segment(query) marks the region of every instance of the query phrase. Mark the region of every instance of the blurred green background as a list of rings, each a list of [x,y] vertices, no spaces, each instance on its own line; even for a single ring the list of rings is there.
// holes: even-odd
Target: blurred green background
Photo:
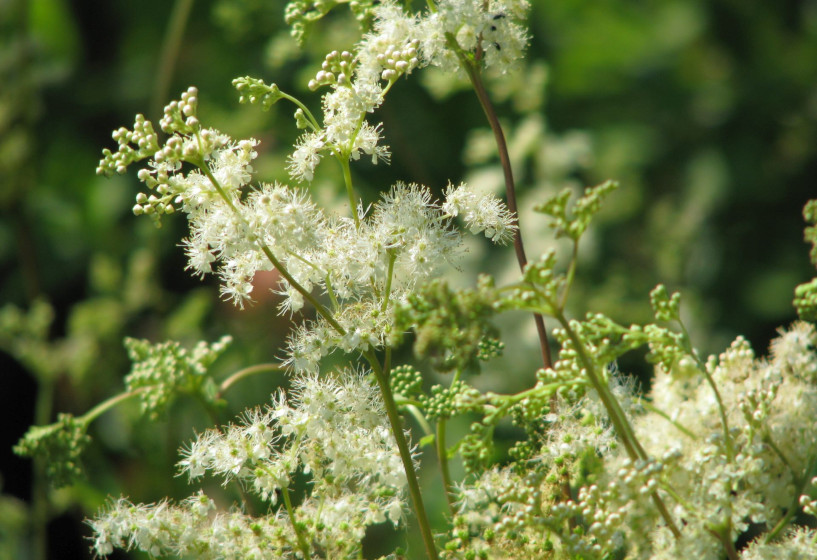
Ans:
[[[285,159],[297,134],[289,106],[276,105],[270,113],[239,105],[230,80],[243,75],[262,77],[317,108],[320,100],[304,86],[327,51],[352,47],[360,30],[342,6],[322,22],[301,50],[283,25],[284,2],[259,0],[159,1],[4,0],[0,4],[0,296],[5,307],[0,322],[0,409],[3,413],[0,515],[0,558],[90,558],[84,519],[111,493],[146,502],[190,492],[184,481],[170,477],[179,445],[209,423],[193,403],[179,401],[158,424],[139,419],[136,407],[107,415],[91,427],[95,442],[84,461],[90,481],[56,492],[32,491],[31,463],[13,456],[10,448],[33,422],[51,422],[59,410],[79,414],[121,389],[128,367],[122,336],[193,341],[232,334],[237,341],[216,366],[225,375],[244,366],[279,358],[288,327],[268,296],[243,313],[220,301],[214,281],[190,279],[178,243],[185,231],[184,218],[165,220],[161,230],[130,212],[139,185],[134,173],[106,180],[93,174],[103,147],[114,147],[110,131],[131,124],[137,111],[157,120],[162,106],[190,85],[199,87],[201,120],[234,136],[259,138],[258,179],[286,181]],[[794,286],[813,276],[802,236],[802,206],[817,190],[817,1],[739,2],[735,0],[533,1],[529,57],[518,72],[488,79],[508,136],[520,195],[522,228],[531,258],[554,243],[543,221],[529,208],[566,185],[578,189],[613,177],[623,185],[602,212],[583,245],[571,312],[602,311],[624,324],[650,320],[647,292],[659,281],[684,294],[684,315],[702,352],[719,352],[738,334],[744,334],[761,354],[778,327],[796,319],[791,303]],[[467,180],[501,192],[501,174],[480,107],[463,82],[434,71],[422,71],[397,85],[378,114],[393,154],[391,166],[355,165],[355,181],[367,203],[397,180],[424,183],[439,193],[448,182]],[[494,252],[475,241],[463,265],[463,283],[471,283],[477,270],[487,270],[508,281],[517,271],[509,249]],[[274,389],[282,380],[266,378],[248,381],[233,393],[225,419]],[[324,165],[310,188],[317,199],[332,207],[342,196],[338,171]],[[536,364],[535,349],[498,366],[529,382]],[[622,359],[622,370],[637,374],[647,385],[649,373],[636,357]],[[45,536],[29,534],[26,520],[32,513],[49,520]],[[38,300],[50,302],[53,320],[45,308],[26,316]],[[502,378],[486,368],[487,383],[502,389]],[[529,325],[518,345],[533,349]]]

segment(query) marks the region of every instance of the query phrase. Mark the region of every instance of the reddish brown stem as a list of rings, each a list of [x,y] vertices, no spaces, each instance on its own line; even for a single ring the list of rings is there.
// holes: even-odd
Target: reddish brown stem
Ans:
[[[514,216],[514,220],[517,226],[514,238],[514,246],[520,270],[524,270],[527,262],[521,231],[518,221],[519,214],[516,199],[514,179],[506,142],[503,130],[477,69],[470,62],[462,61],[495,137],[501,164],[503,169],[506,191],[507,206]],[[541,314],[533,314],[539,338],[542,357],[545,367],[552,367],[552,363],[545,324]]]

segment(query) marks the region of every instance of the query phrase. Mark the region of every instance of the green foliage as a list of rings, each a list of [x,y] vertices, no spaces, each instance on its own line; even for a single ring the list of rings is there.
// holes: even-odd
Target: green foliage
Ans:
[[[817,277],[809,282],[799,285],[795,289],[794,305],[800,318],[804,320],[815,322],[817,319]]]
[[[33,372],[44,379],[52,378],[61,365],[59,356],[55,356],[48,343],[49,334],[54,317],[53,308],[46,301],[38,300],[26,313],[13,304],[5,305],[0,312],[0,346],[26,365]]]
[[[148,341],[126,338],[125,343],[129,356],[133,363],[132,369],[125,380],[128,390],[139,393],[142,410],[146,415],[155,418],[162,414],[175,397],[180,394],[187,394],[201,400],[211,406],[217,403],[217,386],[207,371],[214,361],[225,351],[233,339],[226,335],[217,342],[210,344],[201,341],[192,349],[188,350],[175,341],[152,344]]]
[[[560,299],[567,286],[567,280],[565,274],[555,271],[556,261],[555,251],[551,250],[541,256],[538,260],[530,262],[525,268],[523,276],[524,282],[513,287],[513,291],[505,299],[505,306],[517,306],[517,308],[534,310],[546,315],[554,315],[562,311]]]
[[[567,207],[573,193],[571,189],[565,188],[561,192],[544,203],[535,207],[535,211],[552,217],[549,226],[554,230],[557,238],[567,236],[575,242],[583,235],[595,214],[599,211],[604,200],[620,186],[616,181],[608,181],[603,184],[585,189],[584,194],[575,201],[571,209]]]
[[[567,414],[551,405],[553,397],[586,407],[587,366],[612,383],[607,361],[645,344],[662,371],[701,373],[686,327],[643,325],[649,312],[643,295],[658,279],[682,288],[694,339],[710,352],[739,329],[758,341],[771,336],[771,325],[791,320],[785,300],[757,287],[775,273],[776,286],[804,276],[793,264],[801,251],[788,227],[735,228],[732,215],[747,223],[771,224],[769,216],[786,215],[810,193],[808,163],[814,159],[811,78],[814,74],[813,27],[798,9],[663,1],[635,9],[619,1],[591,8],[571,0],[563,3],[534,3],[533,61],[516,76],[505,76],[488,87],[501,112],[521,193],[522,225],[533,261],[520,283],[499,289],[474,332],[456,332],[470,321],[467,298],[442,290],[423,304],[446,308],[448,296],[461,302],[436,316],[428,310],[418,311],[417,336],[433,366],[458,374],[500,354],[502,344],[492,326],[494,314],[505,309],[537,310],[550,316],[577,317],[556,334],[561,347],[555,367],[537,371],[535,387],[517,395],[484,394],[460,380],[425,397],[420,370],[407,366],[391,370],[392,391],[426,407],[425,413],[489,415],[489,425],[509,416],[529,437],[513,447],[514,468],[531,476],[507,479],[494,500],[490,485],[473,487],[486,501],[485,515],[508,513],[503,526],[482,525],[478,507],[468,516],[455,515],[448,548],[451,558],[487,558],[512,549],[517,557],[564,556],[567,543],[588,546],[574,557],[593,558],[602,534],[592,533],[591,518],[549,506],[560,503],[565,479],[575,501],[580,487],[598,483],[601,489],[586,504],[594,513],[620,504],[598,479],[608,447],[558,457],[557,471],[542,472],[543,453],[576,440],[542,441],[566,422],[611,421],[598,411]],[[171,242],[132,228],[115,193],[130,190],[125,180],[102,188],[84,173],[93,154],[85,140],[100,135],[83,127],[146,103],[161,29],[155,23],[161,3],[115,6],[94,15],[128,23],[102,61],[96,49],[78,50],[76,16],[63,1],[35,5],[32,41],[13,17],[0,25],[15,31],[0,68],[0,169],[7,180],[1,200],[8,216],[0,224],[0,256],[12,271],[3,285],[5,300],[18,302],[0,312],[0,345],[40,381],[56,381],[63,390],[53,398],[57,410],[81,406],[109,388],[88,371],[119,375],[122,357],[103,343],[128,331],[163,340],[178,295],[131,285],[127,302],[113,289],[103,298],[82,302],[90,289],[83,284],[92,254],[123,261],[138,246],[148,246],[152,259],[166,260]],[[286,9],[292,32],[309,50],[298,52],[271,23],[280,19],[280,7],[251,0],[223,1],[244,26],[226,49],[223,35],[208,25],[206,9],[193,11],[195,33],[184,33],[183,58],[172,81],[208,86],[207,112],[241,133],[259,128],[256,117],[236,110],[216,92],[229,78],[273,63],[283,89],[298,92],[287,82],[313,70],[300,52],[316,59],[355,40],[336,7],[348,2],[294,2]],[[475,116],[453,73],[433,76],[429,71],[423,88],[415,83],[396,88],[383,133],[395,147],[392,168],[436,185],[461,176],[494,190],[499,167],[486,129],[464,136]],[[219,321],[219,327],[241,334],[241,363],[268,358],[286,326],[262,303],[237,319],[210,300],[198,323],[181,322],[170,338],[213,336],[200,321]],[[755,447],[767,448],[786,433],[764,431],[786,389],[765,390],[724,384],[745,396],[743,408],[732,409],[729,421],[744,438],[772,438]],[[68,456],[65,479],[77,473],[79,460],[69,455],[87,444],[77,429],[88,422],[59,416],[55,425],[34,427],[17,448],[28,455],[44,448],[55,463]],[[213,403],[214,385],[190,370],[186,376],[151,379],[147,372],[136,390],[149,414],[159,414],[175,393],[192,391]],[[567,185],[569,189],[541,207],[559,237],[584,238],[582,260],[571,259],[562,274],[554,253],[536,261],[551,241],[523,211]],[[101,170],[109,176],[156,151],[149,122],[119,133],[117,153],[106,151]],[[462,445],[469,473],[495,473],[494,432],[480,420]],[[288,137],[273,115],[265,122],[264,155],[255,167],[280,180]],[[515,345],[526,337],[503,333],[511,348],[498,368],[482,363],[486,384],[525,377]],[[799,541],[809,554],[815,537],[803,529],[794,536],[775,534],[773,544],[747,545],[740,556],[783,556]],[[680,297],[660,286],[649,295],[657,322],[680,322]],[[622,177],[624,187],[614,200],[601,191],[570,206],[570,192],[609,176]],[[817,278],[795,290],[795,308],[802,319],[817,321]],[[360,168],[355,175],[365,204],[386,183],[384,170]],[[249,78],[242,99],[269,109],[281,91]],[[812,264],[817,265],[817,202],[806,207]],[[479,249],[465,267],[504,267],[506,261]],[[790,356],[786,371],[796,371],[809,352],[778,349],[772,354]],[[178,104],[167,121],[177,130],[194,125]],[[349,7],[366,28],[373,3],[352,1]],[[229,403],[238,407],[259,401],[258,383]],[[58,301],[55,327],[48,306],[23,302],[34,294]],[[776,456],[754,457],[752,447],[739,467],[759,462],[770,473]],[[311,186],[324,199],[335,178],[329,172]],[[737,507],[748,482],[733,477],[735,499],[720,511]],[[146,463],[143,477],[154,482],[169,475]],[[682,375],[661,376],[661,383],[699,385]],[[744,362],[728,370],[737,378],[752,379]],[[299,130],[311,126],[303,108],[295,113]],[[434,91],[442,107],[429,110],[427,91]],[[121,429],[112,421],[108,441],[121,440]],[[700,396],[677,389],[685,398],[671,413]],[[687,511],[684,530],[695,527],[696,517]],[[778,470],[775,478],[785,487],[789,471]],[[133,284],[130,271],[112,284]],[[178,429],[190,433],[186,409]],[[625,476],[650,482],[637,468]],[[144,198],[142,208],[169,208]],[[728,537],[745,529],[722,524]],[[178,289],[176,278],[164,273],[161,280]],[[144,309],[147,302],[161,301],[161,311]],[[666,420],[652,416],[651,434]],[[424,141],[404,143],[419,129]],[[459,149],[465,136],[467,171]],[[122,483],[138,495],[139,481]],[[774,83],[775,96],[757,96]],[[60,495],[61,504],[76,500],[67,492]],[[615,547],[608,558],[631,552]],[[95,388],[78,383],[82,378],[95,380]],[[546,79],[548,123],[543,117]],[[66,339],[48,340],[66,328]],[[791,479],[810,475],[806,466]],[[699,389],[702,404],[713,399]],[[92,479],[108,480],[105,470]],[[36,90],[46,83],[48,97]]]
[[[495,338],[496,332],[490,321],[495,313],[499,297],[491,279],[483,275],[479,280],[478,288],[471,290],[453,290],[444,282],[435,280],[417,292],[410,295],[407,301],[395,309],[395,343],[399,342],[406,330],[413,329],[415,333],[413,348],[417,358],[429,359],[436,370],[444,373],[478,368],[482,340]]]
[[[35,426],[30,429],[14,448],[14,452],[19,455],[28,457],[41,456],[50,481],[56,487],[62,487],[73,483],[78,478],[82,477],[83,471],[81,464],[81,456],[84,450],[91,442],[91,438],[86,434],[87,424],[85,420],[78,419],[69,414],[59,413],[56,423],[46,426]]]

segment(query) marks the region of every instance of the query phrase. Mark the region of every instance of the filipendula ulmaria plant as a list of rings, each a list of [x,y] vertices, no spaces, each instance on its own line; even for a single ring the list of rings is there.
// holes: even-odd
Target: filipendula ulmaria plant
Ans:
[[[438,319],[458,313],[459,302],[474,298],[483,302],[483,307],[497,312],[516,308],[538,312],[559,322],[554,334],[561,349],[553,366],[538,371],[534,388],[515,395],[484,394],[464,384],[457,370],[449,389],[432,388],[432,398],[413,400],[437,420],[437,438],[445,437],[444,421],[459,413],[482,416],[472,424],[472,434],[449,448],[445,442],[437,442],[444,462],[458,453],[471,476],[458,484],[448,482],[452,525],[443,555],[450,558],[815,558],[817,535],[805,517],[814,513],[814,475],[817,474],[817,432],[808,418],[817,397],[815,328],[800,322],[783,331],[772,344],[769,360],[757,359],[745,339],[738,338],[724,354],[704,360],[694,350],[681,316],[680,294],[671,294],[661,284],[649,295],[657,323],[626,327],[593,312],[583,319],[569,319],[564,309],[575,268],[578,244],[602,198],[614,189],[614,183],[590,189],[569,209],[570,193],[561,193],[541,206],[558,235],[571,239],[572,261],[562,270],[552,252],[527,267],[520,283],[493,289],[492,305],[485,307],[485,288],[457,293],[433,310],[423,303],[439,291],[438,287],[424,288],[396,313],[414,328],[418,338],[435,338],[442,346],[434,355],[460,352],[456,322],[444,322]],[[632,383],[621,376],[615,360],[625,353],[646,345],[648,361],[656,365],[656,381],[649,395],[637,397]],[[527,439],[512,448],[509,462],[487,466],[492,427],[505,415],[526,431]],[[477,324],[491,318],[484,313]]]
[[[303,131],[287,163],[293,182],[310,183],[324,159],[335,159],[342,169],[350,214],[337,216],[316,206],[306,189],[279,184],[250,184],[257,140],[236,140],[202,125],[197,114],[198,91],[191,88],[164,110],[162,143],[151,122],[137,116],[133,130],[117,130],[118,151],[105,151],[99,173],[124,172],[130,165],[148,160],[138,174],[148,191],[137,196],[134,213],[156,219],[181,211],[187,215],[190,233],[183,243],[193,275],[218,274],[223,296],[241,307],[251,302],[255,272],[276,269],[280,275],[281,312],[296,314],[309,304],[317,318],[296,325],[287,343],[286,366],[295,374],[290,394],[276,393],[267,407],[248,410],[234,423],[205,431],[183,450],[179,470],[195,482],[208,473],[259,498],[266,508],[250,514],[247,501],[223,510],[203,490],[178,503],[136,504],[119,497],[91,521],[96,554],[105,555],[117,548],[142,550],[154,556],[221,558],[360,558],[366,529],[381,522],[404,528],[408,517],[420,528],[427,558],[762,558],[810,553],[817,537],[797,516],[813,515],[817,438],[808,414],[817,403],[815,330],[799,322],[773,342],[770,360],[758,360],[741,338],[719,357],[700,358],[682,321],[679,296],[660,286],[651,293],[656,324],[623,326],[598,313],[571,319],[567,309],[581,239],[615,182],[588,189],[573,205],[568,191],[537,208],[573,246],[567,266],[560,267],[553,251],[527,264],[516,221],[512,178],[502,135],[480,77],[483,70],[518,59],[527,40],[518,22],[526,8],[524,2],[432,2],[424,13],[410,13],[396,3],[356,4],[372,25],[352,51],[329,52],[309,88],[324,89],[320,121],[301,100],[253,77],[234,80],[242,100],[268,110],[281,99],[296,105],[295,125]],[[460,72],[471,81],[495,134],[505,173],[508,204],[452,184],[438,203],[424,186],[397,182],[368,210],[357,200],[349,164],[365,155],[376,163],[390,160],[381,125],[366,120],[398,80],[427,65]],[[176,392],[194,392],[206,407],[216,406],[228,388],[256,370],[246,369],[217,384],[201,372],[222,343],[202,355],[185,353],[174,343],[130,342],[136,364],[128,396],[142,395],[145,414],[161,413]],[[489,367],[503,348],[490,319],[500,312],[529,310],[559,325],[552,333],[561,349],[553,364],[540,326],[544,363],[533,387],[515,394],[485,393],[469,383],[469,374]],[[523,273],[519,282],[502,287],[483,276],[475,289],[455,290],[431,278],[458,254],[460,235],[453,218],[496,242],[514,241]],[[424,433],[421,445],[434,444],[448,511],[445,526],[431,528],[416,474],[420,449],[410,445],[399,411],[410,415]],[[616,366],[617,357],[645,345],[658,374],[652,392],[642,399]],[[517,425],[526,435],[503,459],[494,448],[494,431],[505,420]],[[392,367],[392,348],[406,338],[412,330],[418,364]],[[288,12],[311,25],[335,5],[295,3]],[[334,351],[364,362],[321,373],[321,359]],[[470,433],[449,444],[446,427],[456,415],[471,421]],[[466,475],[455,481],[450,462],[461,459]],[[310,481],[303,496],[295,493],[295,478]],[[739,550],[739,539],[753,541]]]
[[[407,442],[388,383],[394,307],[458,254],[461,235],[453,223],[457,216],[471,233],[483,233],[497,244],[512,241],[517,230],[514,215],[495,197],[469,191],[466,185],[450,185],[442,202],[434,201],[426,187],[397,182],[371,208],[363,208],[353,188],[349,164],[363,156],[387,163],[391,154],[382,141],[382,126],[366,121],[398,79],[425,65],[499,67],[519,57],[526,41],[517,20],[524,10],[523,4],[455,4],[416,15],[391,2],[374,7],[354,5],[371,20],[371,29],[352,51],[330,52],[309,88],[329,90],[322,96],[322,117],[319,121],[303,102],[252,77],[234,80],[242,102],[258,103],[266,110],[281,99],[296,104],[295,125],[304,131],[288,161],[293,182],[310,183],[322,159],[337,159],[343,172],[350,211],[348,217],[329,214],[312,202],[306,189],[279,184],[250,185],[257,140],[236,140],[202,125],[197,114],[198,90],[191,88],[167,107],[160,123],[163,141],[152,123],[138,115],[132,130],[121,128],[113,134],[119,149],[104,151],[98,173],[123,173],[133,163],[148,162],[137,174],[148,190],[137,196],[134,214],[151,216],[158,226],[163,217],[181,211],[187,215],[191,234],[182,242],[194,275],[218,274],[223,297],[241,307],[251,301],[255,273],[275,269],[280,275],[281,312],[296,314],[307,304],[317,311],[317,319],[299,324],[288,339],[285,365],[298,375],[293,399],[276,398],[268,412],[248,413],[242,422],[200,435],[180,465],[194,480],[207,471],[256,491],[270,506],[262,516],[226,517],[210,514],[211,502],[201,493],[178,505],[137,506],[119,499],[94,522],[96,553],[107,554],[115,547],[138,548],[154,555],[209,555],[217,557],[358,557],[366,526],[381,522],[402,523],[407,487],[429,558],[438,556],[419,490],[412,449]],[[176,392],[191,392],[209,409],[216,405],[228,386],[245,375],[241,371],[218,385],[195,363],[178,360],[185,351],[173,343],[128,342],[135,363],[127,396],[141,395],[143,412],[154,417],[165,410]],[[318,378],[321,358],[336,350],[361,356],[368,365],[368,376],[340,368],[332,378]],[[298,504],[289,499],[293,478],[298,472],[311,480],[309,495]],[[297,429],[283,421],[288,401],[300,406]],[[334,444],[316,422],[328,425],[347,438],[346,445]],[[485,357],[498,352],[499,343],[488,339],[478,347]],[[288,15],[314,7],[291,5]],[[314,6],[319,16],[333,6]],[[312,16],[294,22],[298,28]],[[340,405],[342,395],[352,404]]]

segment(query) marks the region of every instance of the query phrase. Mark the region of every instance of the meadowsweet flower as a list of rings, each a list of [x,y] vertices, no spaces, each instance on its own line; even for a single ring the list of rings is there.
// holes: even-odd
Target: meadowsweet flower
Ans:
[[[365,373],[347,370],[330,377],[305,376],[295,379],[288,397],[282,391],[273,396],[271,407],[246,411],[236,423],[202,433],[183,452],[179,467],[193,482],[209,471],[226,482],[236,479],[271,505],[268,514],[255,518],[245,514],[214,512],[215,504],[201,492],[174,506],[166,501],[149,505],[135,505],[124,499],[116,500],[92,522],[96,554],[109,555],[115,548],[138,549],[153,555],[195,555],[204,550],[218,558],[274,557],[295,559],[301,554],[301,542],[295,534],[286,508],[274,509],[280,493],[287,492],[296,473],[311,477],[310,491],[293,512],[307,543],[329,557],[357,557],[368,525],[386,522],[398,525],[404,518],[406,477],[393,434],[390,429],[378,390]]]
[[[668,412],[666,420],[650,413],[636,417],[635,426],[639,438],[648,453],[656,457],[670,452],[678,458],[666,467],[664,477],[673,488],[687,488],[685,499],[688,507],[677,507],[674,514],[685,521],[684,531],[696,530],[703,534],[713,527],[732,527],[731,539],[747,529],[750,522],[775,525],[790,507],[796,493],[794,478],[802,476],[808,460],[817,450],[817,435],[810,429],[806,411],[817,405],[817,389],[808,381],[815,355],[810,343],[814,336],[813,326],[798,323],[772,342],[772,361],[758,360],[748,343],[740,337],[724,353],[707,361],[706,368],[719,387],[719,393],[730,430],[730,442],[726,443],[718,401],[711,386],[699,378],[663,374],[656,376],[652,393],[653,406]],[[710,547],[719,554],[721,544],[715,539],[709,539]],[[775,450],[785,450],[785,461]]]
[[[528,40],[524,27],[518,23],[525,16],[529,6],[525,0],[484,2],[473,0],[444,0],[437,2],[437,11],[427,14],[418,24],[417,35],[423,57],[428,63],[447,71],[461,71],[459,60],[447,41],[447,36],[454,37],[459,48],[465,51],[481,53],[486,68],[493,68],[504,73],[523,56]]]
[[[454,217],[461,216],[472,234],[478,234],[484,231],[486,237],[498,244],[506,244],[513,240],[517,227],[514,216],[502,202],[493,195],[473,192],[463,183],[456,187],[450,184],[445,192],[445,201],[442,205],[442,211],[448,215]]]
[[[315,169],[322,158],[322,152],[326,145],[321,133],[310,132],[301,136],[296,143],[295,150],[288,158],[288,164],[287,168],[292,178],[299,182],[304,181],[310,182],[313,178]]]
[[[799,527],[788,532],[783,538],[771,543],[765,543],[763,537],[759,537],[740,553],[740,560],[765,560],[796,559],[811,560],[817,557],[815,550],[815,542],[817,542],[817,531],[811,528]]]

